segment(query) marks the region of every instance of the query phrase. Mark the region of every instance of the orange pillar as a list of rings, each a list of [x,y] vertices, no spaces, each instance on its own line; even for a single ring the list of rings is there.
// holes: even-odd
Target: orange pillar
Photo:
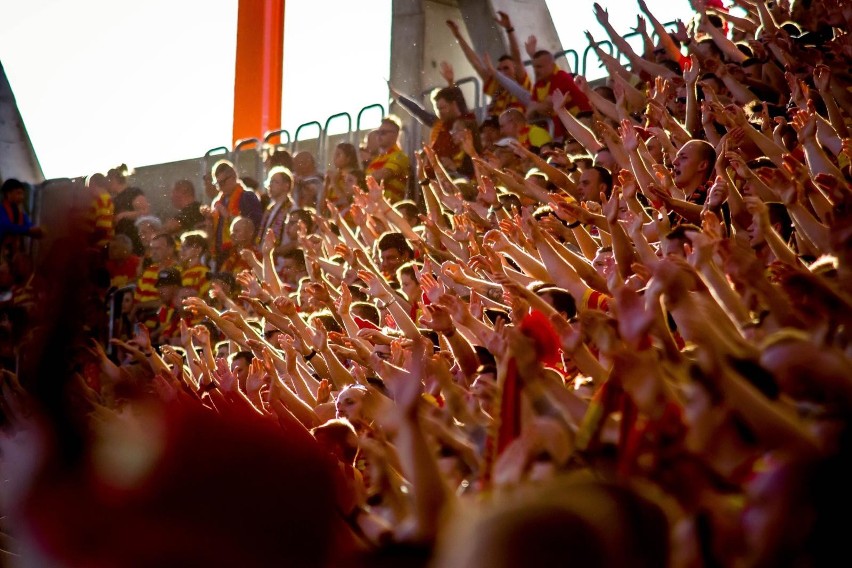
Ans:
[[[234,93],[233,142],[247,138],[262,137],[266,131],[280,128],[281,118],[283,71],[283,48],[285,0],[239,0],[238,14]]]

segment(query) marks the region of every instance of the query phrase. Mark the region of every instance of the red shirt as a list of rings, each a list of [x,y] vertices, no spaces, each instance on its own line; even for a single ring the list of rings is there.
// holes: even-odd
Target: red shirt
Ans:
[[[554,91],[559,90],[566,95],[566,108],[570,113],[575,115],[579,112],[593,110],[588,99],[576,85],[572,76],[556,66],[554,72],[549,78],[536,81],[531,91],[533,102],[546,102]],[[554,122],[554,139],[564,139],[566,132],[560,120],[552,112],[550,117]]]
[[[139,274],[139,269],[141,262],[141,258],[135,255],[131,255],[123,260],[107,260],[106,267],[110,275],[111,285],[120,288],[136,280]]]

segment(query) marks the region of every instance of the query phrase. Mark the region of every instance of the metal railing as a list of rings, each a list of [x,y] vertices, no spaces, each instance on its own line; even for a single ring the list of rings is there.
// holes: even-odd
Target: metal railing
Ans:
[[[573,57],[573,65],[569,65],[571,72],[576,73],[580,65],[580,59],[579,55],[577,51],[573,49],[568,49],[555,53],[553,57],[557,60],[563,57],[568,61],[568,56],[570,53]]]
[[[236,141],[233,151],[233,159],[236,170],[240,172],[241,153],[246,146],[253,145],[256,154],[255,161],[255,179],[261,184],[265,176],[262,155],[262,145],[259,138],[247,138]]]
[[[199,164],[200,168],[200,176],[202,180],[208,175],[212,175],[209,169],[213,166],[210,163],[210,157],[215,156],[219,159],[218,157],[230,159],[231,157],[231,152],[229,148],[225,146],[219,146],[208,150],[201,159]]]
[[[286,146],[290,145],[292,140],[289,131],[285,129],[277,129],[265,133],[263,139],[265,144],[270,144],[270,141],[277,136],[280,139],[282,135],[286,134],[286,142],[281,141],[279,143]]]
[[[314,120],[302,124],[297,127],[295,131],[294,136],[293,142],[291,146],[291,153],[295,153],[298,147],[300,140],[300,133],[305,130],[309,127],[316,126],[318,133],[317,135],[318,143],[320,138],[322,138],[323,132],[323,126],[319,122]]]
[[[375,103],[361,108],[356,115],[353,128],[352,114],[345,112],[336,113],[328,117],[323,124],[316,120],[309,121],[299,125],[292,136],[287,129],[279,129],[265,132],[261,140],[254,138],[239,141],[233,150],[220,146],[207,151],[201,161],[202,176],[208,174],[208,161],[211,156],[222,154],[234,160],[243,143],[254,142],[259,152],[259,179],[262,178],[263,151],[276,136],[282,138],[277,146],[282,146],[292,153],[297,150],[301,141],[316,140],[320,161],[326,158],[328,151],[329,126],[334,121],[345,117],[348,129],[340,134],[346,134],[349,143],[356,143],[355,137],[364,132],[363,119],[365,114],[374,109],[379,110],[382,120],[386,115],[385,104]],[[556,59],[564,58],[572,72],[585,76],[590,72],[589,55],[595,48],[589,44],[581,53],[571,48],[554,53]],[[485,95],[479,77],[469,76],[456,81],[456,86],[463,87],[469,85],[473,87],[473,103],[472,110],[480,121],[484,120],[487,108]],[[596,45],[621,61],[624,61],[624,54],[614,46],[610,40],[600,40]],[[406,145],[410,149],[416,149],[422,130],[416,123],[411,132],[405,131],[410,139]],[[677,28],[677,20],[663,23],[664,28],[674,32]],[[627,42],[642,35],[634,31],[621,36]],[[420,95],[422,100],[440,86],[433,86],[422,91]],[[303,137],[303,133],[314,127],[317,132],[316,137]],[[533,63],[527,59],[523,64],[528,67]],[[652,37],[658,41],[658,34],[652,31]],[[642,51],[642,46],[637,51]]]
[[[328,149],[329,127],[331,123],[338,119],[345,118],[347,122],[347,130],[345,133],[347,136],[347,142],[352,143],[353,130],[352,129],[353,121],[349,112],[341,112],[332,115],[327,118],[324,125],[319,145],[319,152],[324,160],[328,155]]]
[[[378,109],[381,114],[380,120],[383,120],[385,117],[385,107],[379,103],[375,103],[366,106],[361,109],[358,113],[356,117],[356,133],[359,134],[363,131],[362,124],[362,119],[365,112],[372,109]]]

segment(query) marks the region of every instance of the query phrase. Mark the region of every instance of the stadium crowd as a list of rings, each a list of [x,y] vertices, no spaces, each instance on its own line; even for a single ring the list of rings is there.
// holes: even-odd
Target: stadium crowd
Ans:
[[[23,213],[25,184],[6,179],[0,216],[2,319],[2,549],[50,565],[517,566],[821,566],[843,559],[850,524],[852,393],[852,74],[852,3],[841,1],[692,0],[695,18],[668,31],[639,0],[640,54],[609,24],[607,11],[595,4],[595,15],[629,65],[591,43],[609,75],[598,87],[565,68],[532,36],[523,43],[533,74],[526,69],[509,14],[496,15],[510,48],[496,63],[467,44],[454,21],[446,22],[491,97],[484,122],[469,108],[448,64],[430,110],[390,85],[394,102],[430,130],[423,151],[408,157],[399,146],[400,123],[390,116],[357,147],[340,143],[325,174],[307,153],[269,152],[263,184],[246,184],[226,159],[213,165],[204,191],[183,179],[172,187],[173,216],[155,217],[143,190],[129,185],[125,166],[86,178],[91,205],[75,241],[56,244],[37,265],[27,256],[27,242],[46,233]]]

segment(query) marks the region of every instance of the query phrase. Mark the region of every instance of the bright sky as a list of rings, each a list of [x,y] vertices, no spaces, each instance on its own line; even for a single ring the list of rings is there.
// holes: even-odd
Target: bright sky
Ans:
[[[237,0],[74,0],[0,0],[0,56],[46,178],[82,175],[124,163],[132,167],[189,158],[231,141]],[[286,2],[283,126],[293,132],[298,124],[343,111],[354,113],[367,104],[388,101],[384,78],[389,75],[391,0],[290,0]],[[606,38],[593,16],[591,0],[547,0],[564,48],[585,47],[582,29],[592,29],[597,40]],[[626,33],[635,25],[635,0],[603,0],[615,28]],[[674,11],[667,0],[647,0],[648,6],[664,20],[690,16],[688,1]]]

